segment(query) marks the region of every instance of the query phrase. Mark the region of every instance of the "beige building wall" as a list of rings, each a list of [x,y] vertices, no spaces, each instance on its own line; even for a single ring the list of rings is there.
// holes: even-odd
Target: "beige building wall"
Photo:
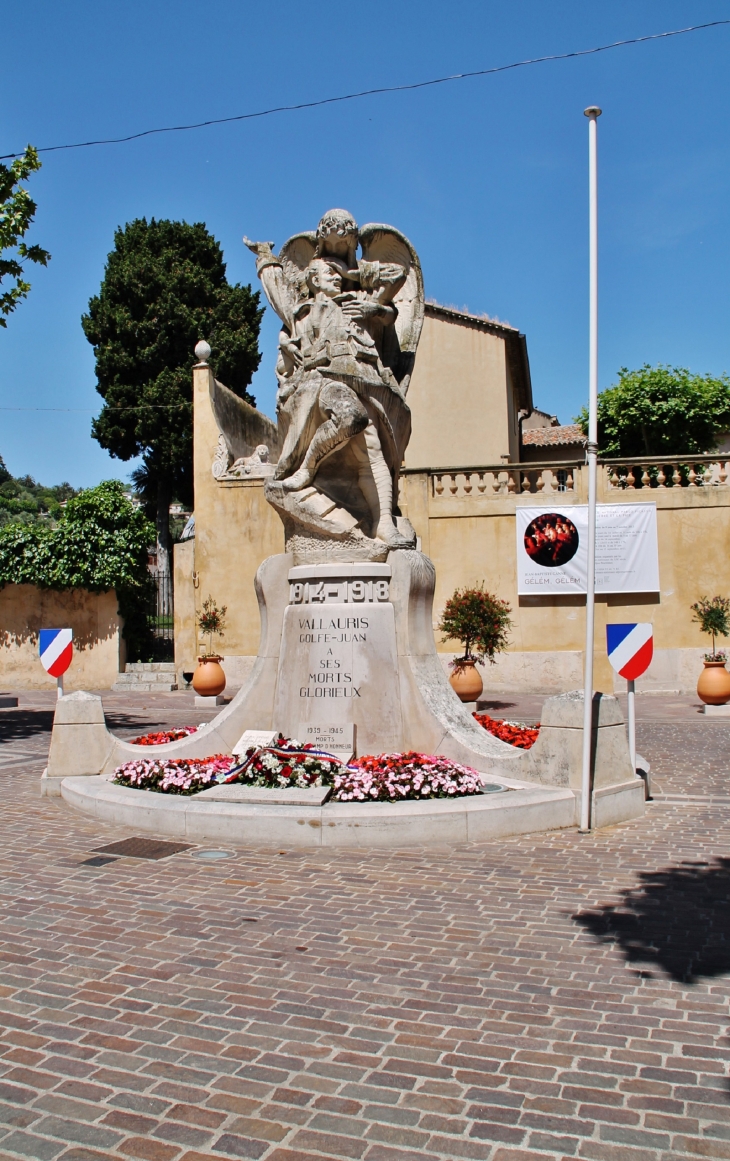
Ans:
[[[446,601],[456,588],[484,583],[487,589],[511,604],[514,624],[510,636],[509,654],[534,654],[535,689],[540,688],[545,670],[560,685],[560,666],[564,667],[567,688],[574,687],[581,670],[585,628],[585,600],[581,595],[549,596],[517,596],[515,509],[519,504],[554,506],[557,496],[563,504],[587,502],[586,467],[577,464],[573,469],[574,491],[539,495],[478,494],[478,488],[461,473],[444,479],[437,474],[408,473],[402,483],[402,505],[422,539],[422,546],[435,562],[437,579],[434,609],[434,629]],[[614,689],[614,676],[606,655],[605,625],[612,620],[652,622],[657,659],[643,687],[692,688],[701,669],[701,654],[710,647],[692,618],[690,605],[703,595],[730,594],[730,486],[627,490],[609,487],[606,468],[599,467],[599,503],[656,502],[661,593],[597,596],[595,622],[596,688],[609,692]],[[518,670],[509,659],[500,659],[495,667],[486,668],[485,681],[498,687]],[[437,632],[437,649],[454,654],[458,647],[454,642],[442,643]],[[519,665],[520,682],[530,678],[522,657]]]
[[[11,690],[53,690],[57,681],[46,673],[39,660],[39,632],[41,628],[73,628],[73,659],[64,679],[64,691],[110,689],[123,666],[122,620],[119,616],[116,592],[112,590],[98,594],[79,589],[60,591],[42,589],[35,586],[9,584],[0,590],[0,685]]]
[[[210,594],[218,604],[228,606],[227,625],[223,637],[213,642],[225,659],[223,664],[230,684],[240,683],[247,671],[250,659],[258,650],[260,623],[253,581],[258,565],[269,556],[284,551],[283,526],[276,512],[264,500],[262,479],[217,481],[211,471],[220,433],[213,411],[211,393],[214,382],[209,366],[198,366],[193,371],[194,427],[195,539],[175,546],[175,652],[177,672],[194,670],[204,639],[198,640],[196,620],[203,602]]]
[[[407,399],[412,415],[412,436],[405,457],[406,466],[412,469],[499,464],[502,458],[517,460],[519,449],[518,410],[530,409],[532,401],[524,338],[513,328],[459,312],[428,304]]]

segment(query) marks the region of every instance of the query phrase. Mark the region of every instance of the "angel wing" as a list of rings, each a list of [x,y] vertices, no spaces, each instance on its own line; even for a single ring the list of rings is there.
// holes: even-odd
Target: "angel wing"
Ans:
[[[398,312],[395,325],[386,329],[384,336],[383,362],[392,369],[404,395],[407,391],[413,367],[424,316],[424,293],[422,273],[417,253],[407,238],[400,231],[389,225],[371,223],[362,227],[359,234],[364,260],[399,264],[407,271],[406,281],[393,300]]]
[[[283,277],[293,298],[294,304],[298,306],[303,294],[305,272],[314,256],[316,248],[316,233],[311,231],[294,235],[282,246],[279,256],[282,265]]]

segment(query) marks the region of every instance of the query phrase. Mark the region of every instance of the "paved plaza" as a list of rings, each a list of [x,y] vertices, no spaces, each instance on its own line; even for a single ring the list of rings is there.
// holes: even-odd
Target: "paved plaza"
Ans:
[[[362,852],[230,849],[230,858],[210,864],[190,848],[158,860],[99,856],[98,849],[134,834],[73,813],[62,801],[39,798],[39,779],[47,755],[54,694],[22,694],[18,710],[1,710],[2,843],[0,1159],[188,1161],[233,1158],[296,1161],[312,1158],[411,1161],[577,1157],[602,1161],[652,1161],[677,1157],[730,1158],[730,1095],[727,1073],[730,973],[730,792],[727,786],[729,720],[701,718],[695,699],[666,695],[638,698],[638,749],[652,764],[655,797],[643,819],[582,837],[572,830],[458,847]],[[110,726],[126,738],[154,727],[204,721],[189,693],[104,695]],[[540,699],[504,696],[489,703],[488,713],[520,720],[539,718]]]

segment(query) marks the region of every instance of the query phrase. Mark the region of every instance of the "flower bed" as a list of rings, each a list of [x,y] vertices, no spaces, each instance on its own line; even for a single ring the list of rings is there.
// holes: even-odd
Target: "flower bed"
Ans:
[[[279,735],[271,746],[249,748],[241,762],[221,754],[206,758],[144,758],[124,764],[115,771],[114,783],[132,788],[172,794],[193,795],[207,788],[224,782],[281,789],[333,786],[333,801],[389,801],[452,798],[482,793],[485,788],[479,772],[443,757],[414,752],[363,756],[346,766],[335,756]]]
[[[217,784],[230,770],[233,759],[227,755],[219,754],[204,758],[144,758],[126,763],[116,769],[113,781],[117,784],[136,789],[183,795],[192,795]]]
[[[369,755],[358,758],[334,777],[334,797],[340,801],[387,801],[432,798],[457,797],[482,793],[483,783],[478,772],[442,757],[409,752],[373,756]]]
[[[498,719],[494,719],[486,714],[474,713],[474,717],[480,725],[493,735],[518,748],[529,749],[535,744],[539,735],[539,724],[534,728]]]
[[[199,727],[195,726],[188,726],[169,730],[149,733],[130,740],[130,744],[146,746],[153,746],[160,745],[180,740],[196,732]]]

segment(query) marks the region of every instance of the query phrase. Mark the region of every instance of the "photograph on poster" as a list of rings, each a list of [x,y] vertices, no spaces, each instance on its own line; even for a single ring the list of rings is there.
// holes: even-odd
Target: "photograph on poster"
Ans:
[[[566,516],[551,512],[542,514],[530,522],[524,534],[524,547],[532,562],[542,566],[552,568],[565,564],[575,556],[579,546],[579,534],[574,524]]]
[[[552,595],[562,593],[585,593],[587,572],[587,530],[588,510],[586,505],[556,506],[552,508],[516,507],[518,595]],[[605,594],[657,592],[659,588],[656,507],[654,503],[598,504],[596,512],[596,592]]]

